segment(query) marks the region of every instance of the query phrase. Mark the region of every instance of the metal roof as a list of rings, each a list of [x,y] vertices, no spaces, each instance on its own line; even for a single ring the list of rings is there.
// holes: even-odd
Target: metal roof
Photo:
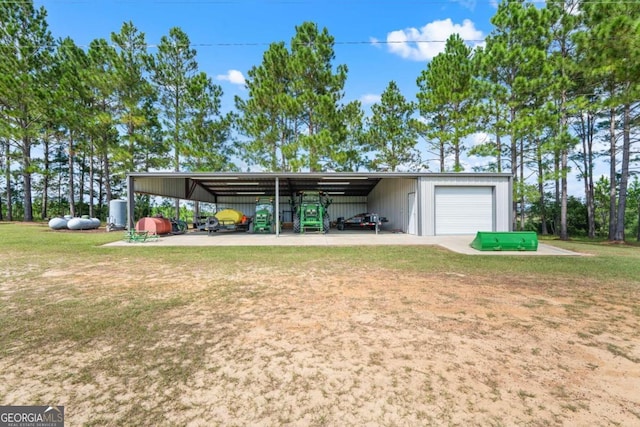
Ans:
[[[453,176],[457,177],[482,176],[510,176],[510,174],[444,173],[339,173],[335,172],[317,173],[261,173],[257,172],[235,173],[228,172],[216,173],[156,172],[147,173],[130,173],[128,176],[134,192],[160,196],[217,203],[218,197],[233,196],[256,196],[260,195],[273,196],[276,192],[276,180],[278,184],[280,196],[293,195],[301,191],[323,191],[331,195],[358,196],[367,196],[382,178],[413,178],[433,176]]]
[[[325,176],[278,176],[280,195],[292,195],[302,191],[322,191],[332,194],[342,194],[352,196],[367,196],[381,178],[349,176],[345,177]],[[230,177],[191,177],[200,185],[207,189],[207,191],[218,196],[253,195],[258,194],[275,195],[276,177],[252,176],[242,176]]]

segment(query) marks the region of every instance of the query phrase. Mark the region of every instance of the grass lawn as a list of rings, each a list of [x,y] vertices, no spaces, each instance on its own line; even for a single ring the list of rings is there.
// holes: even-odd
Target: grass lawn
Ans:
[[[581,241],[544,241],[592,257],[465,256],[434,247],[160,247],[140,242],[136,248],[101,246],[122,237],[122,233],[51,231],[45,224],[0,223],[0,405],[64,405],[67,426],[250,425],[407,426],[426,425],[640,425],[640,246]]]

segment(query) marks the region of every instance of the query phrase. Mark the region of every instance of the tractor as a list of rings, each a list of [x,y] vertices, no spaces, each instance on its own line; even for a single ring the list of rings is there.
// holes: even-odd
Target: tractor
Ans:
[[[294,233],[303,233],[308,230],[316,230],[325,233],[329,233],[330,223],[329,215],[327,210],[332,201],[327,196],[324,192],[299,192],[291,201],[293,213],[293,229]]]
[[[275,232],[274,199],[269,197],[260,197],[256,199],[255,213],[251,227],[251,231],[258,233],[270,233]]]

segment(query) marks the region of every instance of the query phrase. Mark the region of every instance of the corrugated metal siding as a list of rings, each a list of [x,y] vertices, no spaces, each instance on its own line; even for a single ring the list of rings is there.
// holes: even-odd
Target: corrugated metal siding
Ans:
[[[188,198],[187,193],[188,190],[185,178],[176,179],[158,178],[150,177],[146,178],[142,177],[135,177],[135,192],[149,194],[163,197],[176,198],[184,200]],[[199,200],[205,202],[214,202],[215,198],[201,187],[195,186],[189,199],[194,200]]]
[[[356,215],[367,211],[367,197],[361,196],[331,196],[332,202],[328,209],[331,221],[335,221],[339,217],[349,218]]]
[[[389,222],[384,224],[383,228],[387,230],[400,230],[407,233],[409,220],[408,213],[409,204],[407,196],[411,193],[416,193],[417,184],[416,179],[402,178],[386,178],[381,180],[368,196],[368,211],[375,213],[387,218]],[[420,226],[418,223],[417,228],[419,234]]]
[[[169,179],[147,178],[135,178],[134,184],[136,192],[151,194],[166,197],[181,198],[185,198],[186,195],[185,190],[185,185],[186,179]]]
[[[215,198],[214,196],[202,188],[200,187],[196,187],[192,194],[191,199],[199,200],[204,202],[208,202],[210,203],[214,202]]]
[[[229,209],[233,209],[241,212],[247,216],[253,216],[255,213],[255,208],[256,196],[235,196],[231,197],[227,196],[228,197],[219,197],[217,204],[217,210]]]
[[[235,203],[241,205],[255,205],[256,198],[260,196],[219,196],[217,202],[217,204],[222,208],[227,207],[230,205]]]
[[[418,198],[420,205],[419,214],[421,217],[422,235],[432,236],[435,235],[435,187],[440,186],[489,186],[494,188],[495,204],[495,231],[510,231],[511,226],[510,215],[510,210],[511,190],[509,177],[487,177],[480,175],[475,176],[458,177],[452,176],[436,177],[432,176],[426,177],[420,177],[418,181],[420,189]]]

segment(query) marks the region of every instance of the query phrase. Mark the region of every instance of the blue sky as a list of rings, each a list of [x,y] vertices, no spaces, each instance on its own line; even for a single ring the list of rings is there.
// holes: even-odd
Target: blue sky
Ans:
[[[140,31],[144,32],[152,54],[161,37],[173,27],[180,27],[189,37],[198,54],[197,59],[201,70],[216,79],[224,91],[223,106],[232,108],[234,95],[246,95],[241,79],[252,66],[260,64],[269,43],[283,41],[288,43],[295,33],[295,26],[305,21],[314,21],[335,37],[335,65],[346,64],[349,70],[345,91],[345,101],[361,100],[366,107],[377,100],[391,80],[396,81],[408,99],[414,99],[417,90],[416,79],[431,58],[443,49],[445,41],[450,34],[457,32],[466,40],[482,40],[491,30],[490,18],[497,11],[494,0],[213,0],[35,0],[36,6],[44,6],[48,12],[48,22],[54,38],[70,37],[79,45],[85,47],[95,38],[109,39],[111,32],[118,32],[124,21],[132,21]]]

